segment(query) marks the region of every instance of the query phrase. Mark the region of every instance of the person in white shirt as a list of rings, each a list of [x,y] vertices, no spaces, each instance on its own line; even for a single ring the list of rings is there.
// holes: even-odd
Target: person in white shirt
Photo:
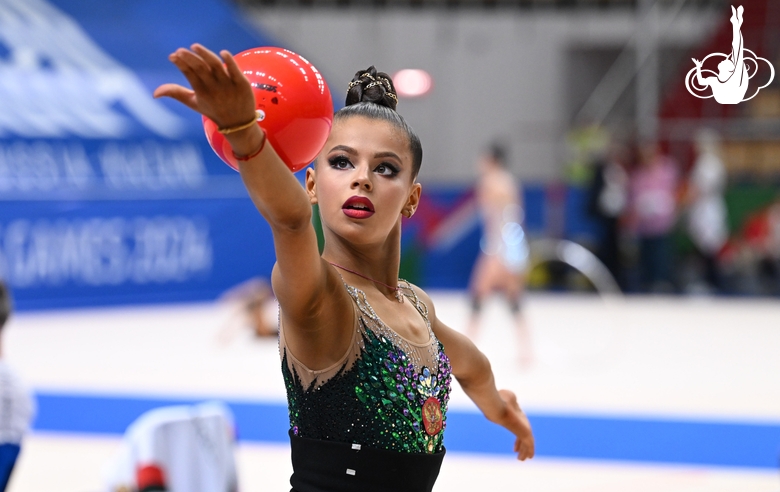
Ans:
[[[190,405],[169,406],[153,409],[140,416],[127,429],[120,452],[110,463],[106,471],[105,492],[160,492],[236,492],[239,488],[234,454],[235,440],[235,425],[232,413],[226,405],[216,401]]]
[[[697,157],[690,175],[687,192],[688,211],[687,218],[687,229],[693,243],[704,264],[706,282],[711,290],[718,291],[722,289],[721,277],[717,261],[717,255],[728,240],[727,211],[724,195],[727,179],[727,173],[719,151],[718,136],[712,130],[702,130],[697,137],[696,142]]]
[[[15,373],[3,359],[2,330],[11,314],[12,310],[12,304],[9,291],[5,284],[0,281],[0,492],[5,490],[20,452],[23,437],[28,429],[34,413],[34,404],[30,394]]]

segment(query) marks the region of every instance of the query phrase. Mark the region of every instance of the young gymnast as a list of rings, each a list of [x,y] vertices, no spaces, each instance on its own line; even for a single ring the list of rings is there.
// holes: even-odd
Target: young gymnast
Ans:
[[[160,85],[154,96],[169,96],[214,120],[226,135],[240,163],[240,173],[251,198],[272,229],[277,260],[272,275],[272,287],[280,305],[280,350],[288,400],[293,470],[292,491],[431,491],[444,456],[443,435],[452,375],[489,420],[507,428],[516,436],[514,450],[521,461],[534,455],[534,440],[529,423],[512,391],[496,389],[489,361],[468,339],[441,322],[427,293],[398,278],[402,216],[411,217],[419,203],[422,186],[415,181],[423,158],[419,139],[395,110],[397,99],[391,79],[373,68],[358,73],[349,85],[346,106],[334,115],[332,130],[313,168],[307,170],[305,188],[301,186],[269,143],[258,125],[245,126],[255,119],[254,97],[250,85],[227,50],[217,55],[197,44],[174,52],[169,59],[182,71],[194,90],[173,84]],[[318,203],[326,241],[321,255],[312,223],[312,204]]]
[[[469,288],[472,300],[471,312],[466,333],[473,340],[479,331],[481,309],[484,299],[495,291],[502,293],[507,299],[519,339],[519,360],[521,367],[528,368],[533,360],[530,334],[521,307],[528,265],[529,247],[523,228],[522,192],[519,183],[507,168],[506,152],[503,146],[493,143],[478,162],[479,176],[476,185],[476,197],[483,225],[483,236],[480,243],[481,249],[473,268]]]

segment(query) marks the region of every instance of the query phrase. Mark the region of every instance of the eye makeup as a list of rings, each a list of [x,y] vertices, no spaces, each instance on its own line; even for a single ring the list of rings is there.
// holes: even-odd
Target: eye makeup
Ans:
[[[395,177],[400,171],[397,166],[387,162],[381,162],[374,170],[376,173],[378,170],[380,175],[388,177]],[[380,170],[383,169],[384,171]]]
[[[350,166],[353,166],[350,160],[347,156],[343,155],[336,155],[328,158],[328,162],[331,167],[335,169],[346,169]]]

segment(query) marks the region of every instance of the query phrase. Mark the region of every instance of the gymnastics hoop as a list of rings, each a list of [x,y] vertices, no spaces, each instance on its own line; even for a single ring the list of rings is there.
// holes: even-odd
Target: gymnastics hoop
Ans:
[[[540,358],[554,365],[566,365],[574,367],[591,366],[606,362],[619,352],[619,346],[625,340],[626,331],[622,323],[618,323],[619,317],[615,310],[621,311],[624,305],[624,296],[617,282],[607,268],[591,251],[573,241],[563,240],[542,239],[533,241],[530,245],[531,253],[528,268],[529,272],[536,267],[552,261],[559,261],[577,270],[593,284],[600,299],[603,307],[597,307],[598,322],[588,322],[588,317],[578,318],[575,323],[583,323],[574,330],[557,336],[549,330],[544,329],[552,319],[534,320],[531,324],[535,327],[538,334],[534,335]],[[551,317],[560,319],[571,315],[565,310],[558,310]],[[568,339],[572,335],[579,337],[580,341]],[[558,324],[565,325],[572,324],[567,321]]]

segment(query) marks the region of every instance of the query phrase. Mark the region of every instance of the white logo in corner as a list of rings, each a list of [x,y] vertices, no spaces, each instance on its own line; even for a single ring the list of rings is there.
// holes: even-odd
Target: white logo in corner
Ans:
[[[736,9],[732,6],[732,15],[730,19],[732,26],[732,49],[731,54],[727,55],[723,53],[712,53],[700,61],[693,58],[695,67],[688,72],[685,79],[686,88],[694,96],[703,99],[714,97],[719,104],[736,104],[754,98],[760,90],[768,86],[774,80],[775,70],[771,63],[745,47],[741,30],[744,9],[742,5]],[[762,61],[769,67],[770,73],[769,80],[763,85],[757,88],[752,95],[746,98],[749,82],[759,71]],[[720,61],[717,66],[718,72],[703,67],[710,57]]]

